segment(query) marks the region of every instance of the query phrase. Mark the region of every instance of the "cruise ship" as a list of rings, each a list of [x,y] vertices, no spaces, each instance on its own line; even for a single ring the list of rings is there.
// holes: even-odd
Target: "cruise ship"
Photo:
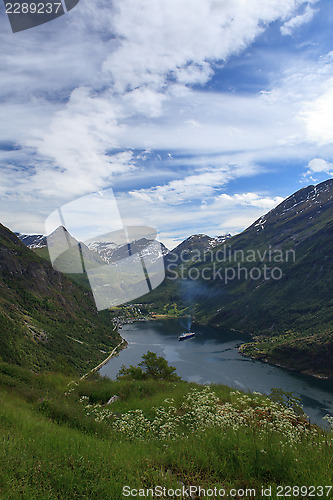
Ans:
[[[182,333],[178,338],[179,341],[182,340],[192,337],[196,334],[192,332],[184,332],[186,333]]]

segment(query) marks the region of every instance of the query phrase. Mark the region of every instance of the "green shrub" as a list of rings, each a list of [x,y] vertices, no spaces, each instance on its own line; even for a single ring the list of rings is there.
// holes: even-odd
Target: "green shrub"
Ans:
[[[139,363],[138,367],[131,365],[127,368],[123,365],[118,373],[117,378],[127,378],[137,380],[143,380],[151,378],[172,381],[178,381],[182,379],[176,375],[176,368],[172,366],[169,366],[167,360],[161,356],[158,357],[157,354],[150,351],[142,356],[143,361]]]

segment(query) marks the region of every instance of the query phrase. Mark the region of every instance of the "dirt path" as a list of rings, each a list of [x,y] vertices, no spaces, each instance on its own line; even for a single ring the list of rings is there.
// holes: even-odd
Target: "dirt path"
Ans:
[[[125,339],[121,339],[123,340],[117,345],[106,359],[105,359],[98,365],[82,376],[80,379],[81,380],[85,379],[90,373],[93,373],[97,371],[109,361],[114,355],[114,354],[120,345],[121,346],[125,341]]]

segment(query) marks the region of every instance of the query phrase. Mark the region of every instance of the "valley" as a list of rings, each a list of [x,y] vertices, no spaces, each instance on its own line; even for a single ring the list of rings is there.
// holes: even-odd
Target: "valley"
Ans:
[[[308,186],[293,194],[241,233],[234,236],[228,234],[214,238],[201,234],[191,236],[170,252],[162,245],[162,255],[150,255],[151,263],[163,256],[167,276],[161,285],[140,300],[150,311],[149,315],[160,314],[176,317],[190,315],[200,324],[243,332],[252,336],[253,341],[242,346],[242,353],[251,357],[289,368],[296,371],[321,377],[333,377],[333,300],[331,292],[333,286],[333,180],[329,180],[315,186]],[[87,263],[93,267],[108,262],[116,262],[128,256],[128,245],[118,245],[104,237],[104,241],[90,243],[86,249]],[[40,235],[31,236],[19,235],[22,241],[36,253],[47,258],[46,240]],[[61,267],[68,270],[67,276],[89,290],[89,283],[84,273],[71,274],[73,258],[65,253],[61,258]],[[138,255],[147,248],[148,240],[142,239],[133,243]],[[119,314],[115,308],[113,323],[121,325],[122,321],[116,319]]]
[[[333,377],[333,345],[332,341],[333,323],[333,181],[329,180],[315,186],[309,186],[292,195],[275,208],[259,219],[243,232],[228,239],[223,245],[194,251],[190,245],[182,259],[176,249],[174,258],[169,258],[165,281],[161,286],[142,299],[158,311],[166,311],[175,305],[184,313],[190,314],[202,324],[244,332],[254,337],[255,342],[243,346],[242,352],[255,358],[282,365],[293,370],[323,377]],[[271,275],[264,272],[271,269]],[[220,258],[221,252],[226,258]]]
[[[85,273],[76,272],[63,274],[52,267],[42,235],[18,237],[0,225],[0,366],[1,434],[5,459],[0,474],[1,495],[28,498],[112,498],[122,498],[122,484],[130,484],[137,489],[159,483],[173,487],[210,486],[213,482],[226,492],[260,491],[292,482],[319,488],[331,482],[333,318],[332,284],[333,180],[296,193],[238,235],[213,238],[200,234],[191,236],[172,252],[162,251],[167,275],[162,285],[134,302],[97,312]],[[106,264],[96,246],[84,249],[90,266]],[[56,260],[61,268],[72,272],[73,257],[69,251]],[[188,330],[194,320],[194,338],[178,342],[179,329]],[[126,257],[128,248],[112,248],[115,261]],[[140,356],[159,362],[144,373]],[[130,348],[123,349],[122,331]],[[147,249],[147,241],[139,242],[137,248]],[[106,242],[100,247],[105,259]],[[275,267],[281,270],[282,275],[272,273]],[[159,370],[168,366],[164,377]]]

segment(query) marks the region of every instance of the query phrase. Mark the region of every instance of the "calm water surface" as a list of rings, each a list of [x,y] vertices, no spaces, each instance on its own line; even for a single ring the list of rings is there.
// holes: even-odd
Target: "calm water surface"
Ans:
[[[129,344],[127,348],[121,351],[119,355],[109,361],[100,371],[101,375],[114,379],[122,365],[137,365],[141,360],[142,355],[149,350],[165,357],[169,363],[177,368],[177,374],[185,380],[202,384],[213,383],[220,383],[242,390],[258,391],[265,394],[269,393],[272,388],[281,388],[301,398],[304,410],[310,417],[311,421],[323,425],[322,417],[328,413],[333,414],[333,381],[322,380],[299,374],[244,357],[239,353],[237,347],[242,343],[251,339],[250,337],[233,332],[224,332],[220,330],[196,325],[190,329],[196,333],[195,337],[179,342],[178,338],[179,334],[188,330],[184,320],[165,320],[135,323],[124,326],[120,332]]]

